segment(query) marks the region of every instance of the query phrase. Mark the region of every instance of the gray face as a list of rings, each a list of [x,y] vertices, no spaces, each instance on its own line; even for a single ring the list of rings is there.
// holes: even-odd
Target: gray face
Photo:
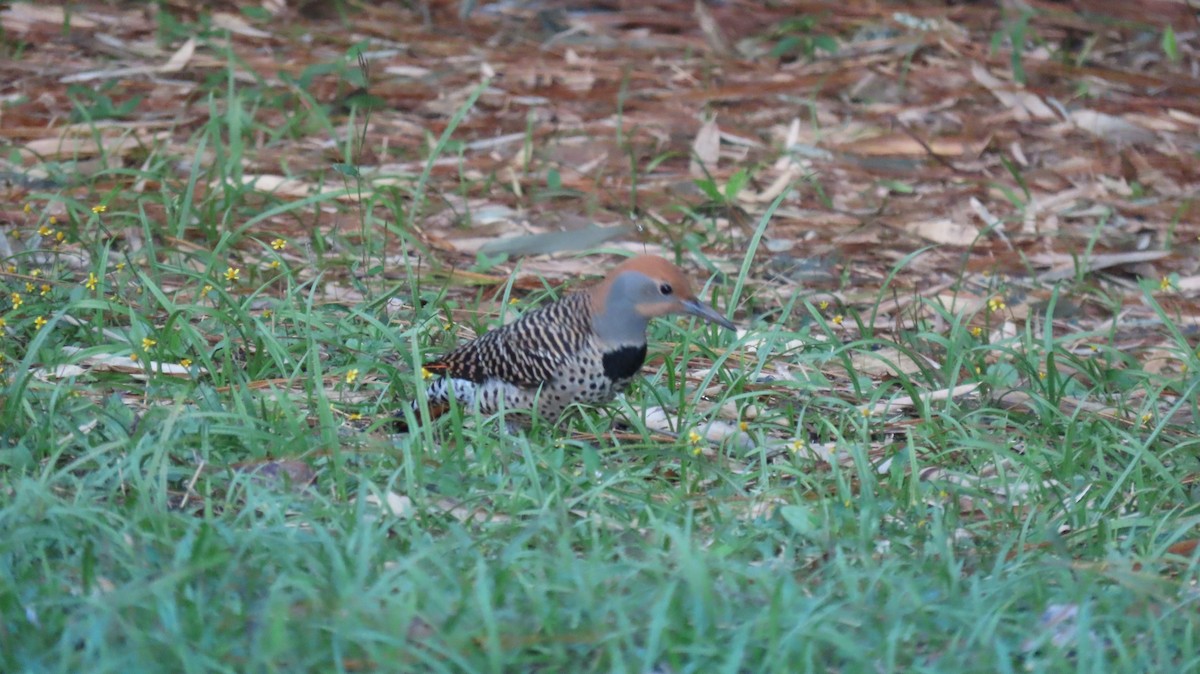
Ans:
[[[593,328],[598,336],[605,341],[615,345],[644,343],[649,318],[642,315],[637,309],[638,305],[662,302],[670,299],[670,295],[664,295],[659,283],[638,271],[626,271],[615,278],[609,288],[609,293],[605,301],[605,311],[595,317]]]

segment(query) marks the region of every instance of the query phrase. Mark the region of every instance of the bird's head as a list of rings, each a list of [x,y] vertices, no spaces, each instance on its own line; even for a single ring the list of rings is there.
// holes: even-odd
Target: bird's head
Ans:
[[[639,334],[644,341],[645,327],[651,318],[674,314],[689,314],[732,330],[737,327],[713,308],[696,297],[687,278],[679,268],[661,257],[650,255],[643,255],[629,259],[612,270],[603,281],[591,290],[592,305],[597,322],[595,328],[601,335],[608,333],[615,337]]]

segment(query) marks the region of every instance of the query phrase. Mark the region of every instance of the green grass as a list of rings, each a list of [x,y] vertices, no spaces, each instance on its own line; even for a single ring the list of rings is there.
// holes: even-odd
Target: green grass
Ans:
[[[1138,291],[1161,319],[1146,327],[1172,365],[1149,369],[1149,354],[1126,349],[1117,322],[1102,330],[1064,329],[1036,316],[1005,334],[1006,306],[947,309],[932,298],[917,299],[911,324],[892,331],[870,327],[894,293],[887,288],[837,307],[796,297],[775,303],[753,257],[771,212],[738,255],[711,253],[735,273],[709,289],[718,304],[763,307],[744,337],[663,321],[654,326],[651,369],[622,402],[517,435],[498,433],[496,420],[454,418],[400,437],[386,434],[390,416],[415,394],[421,359],[458,342],[460,322],[484,330],[497,316],[463,317],[482,292],[450,281],[415,230],[443,189],[430,177],[478,90],[429,149],[420,175],[377,192],[352,164],[303,178],[344,186],[303,198],[272,197],[240,182],[255,139],[271,144],[309,133],[328,138],[345,121],[313,108],[296,125],[273,126],[282,95],[263,84],[238,88],[231,77],[210,86],[212,116],[190,138],[191,157],[150,146],[132,165],[74,178],[70,187],[30,194],[25,223],[4,233],[19,246],[0,281],[0,670],[8,672],[257,671],[918,672],[1197,671],[1200,667],[1197,396],[1200,362],[1156,285]],[[745,433],[719,443],[697,439],[724,404]],[[677,441],[648,427],[643,413],[658,404],[678,411]],[[928,392],[977,383],[975,394],[928,401]],[[1077,280],[1058,289],[1066,298],[1101,293]],[[329,227],[321,209],[337,209],[357,226]],[[187,361],[184,375],[163,374],[147,364]],[[904,395],[918,400],[912,408],[869,411]],[[1001,297],[1011,290],[993,279],[984,296]],[[911,256],[892,270],[889,283],[908,274]],[[352,300],[329,295],[331,282],[351,292]],[[976,296],[966,275],[955,291]],[[631,430],[612,433],[615,414]]]

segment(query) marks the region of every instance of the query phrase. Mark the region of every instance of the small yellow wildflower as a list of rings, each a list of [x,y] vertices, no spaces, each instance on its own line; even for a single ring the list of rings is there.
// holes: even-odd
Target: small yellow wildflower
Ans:
[[[982,333],[982,328],[978,326],[970,328],[970,334],[975,337],[979,337]]]
[[[1044,380],[1047,378],[1047,373],[1044,371],[1039,371],[1038,374],[1039,379]]]
[[[738,425],[739,429],[743,432],[747,432],[748,430],[748,423],[745,421],[741,421]]]
[[[275,270],[279,269],[280,265],[280,260],[272,260],[267,267],[270,269]]]
[[[92,207],[91,211],[96,214],[100,214],[106,212],[107,208],[106,205],[99,204]]]
[[[49,224],[54,225],[56,225],[58,221],[56,216],[51,215],[48,219]]]
[[[831,320],[832,324],[841,326],[844,320],[844,315],[838,314],[833,316]]]
[[[47,295],[51,291],[51,286],[48,284],[42,284],[40,287],[40,295],[43,296]]]
[[[826,300],[822,300],[819,304],[819,309],[823,311],[827,309],[829,306],[829,302]]]
[[[90,272],[88,278],[84,284],[86,289],[90,291],[95,291],[98,286],[98,278],[94,272]]]
[[[688,437],[689,442],[694,445],[702,442],[703,438],[702,436],[694,431],[690,431]]]
[[[10,298],[14,310],[18,309],[22,306],[23,302],[22,296],[19,293],[13,292]]]
[[[142,338],[142,344],[143,350],[150,351],[157,344],[156,340],[148,337]]]
[[[272,248],[277,251],[282,250],[286,247],[286,241],[280,238],[276,238],[270,244]]]
[[[273,313],[270,309],[267,309],[262,312],[262,316],[264,319],[268,319],[272,317]]]
[[[191,367],[193,361],[189,358],[185,358],[180,359],[179,363],[182,367],[187,368]]]
[[[31,270],[30,275],[36,278],[40,276],[41,274],[41,270],[39,269],[35,269]]]
[[[64,241],[65,237],[65,233],[61,230],[56,232],[55,237],[56,241],[60,242]]]
[[[423,380],[428,380],[434,376],[433,372],[423,366],[421,369],[421,375]]]
[[[1171,279],[1167,276],[1163,276],[1160,281],[1160,290],[1165,292],[1170,290],[1173,285]]]
[[[1143,425],[1148,425],[1153,419],[1153,414],[1149,412],[1142,414],[1140,420]]]
[[[23,210],[25,214],[27,214],[31,213],[32,209],[32,204],[27,202],[24,206]]]
[[[346,372],[345,379],[345,383],[350,384],[354,383],[358,377],[359,373],[359,369],[354,368]]]
[[[791,443],[791,449],[793,453],[798,453],[805,448],[806,443],[799,439],[794,439]]]
[[[358,421],[362,419],[361,413],[352,413],[347,416],[350,421]]]
[[[0,330],[4,329],[6,327],[7,323],[5,318],[1,317],[0,318]],[[0,360],[4,359],[3,358],[3,354],[0,354]]]
[[[206,295],[210,293],[213,289],[213,285],[207,284],[202,288],[201,295]]]
[[[25,288],[26,292],[30,292],[31,293],[34,291],[35,287],[31,282],[26,282],[25,284]]]
[[[138,354],[135,353],[131,353],[129,357],[130,360],[135,362],[139,360]]]
[[[6,271],[10,273],[16,273],[17,269],[16,265],[12,264],[10,264],[6,267]]]
[[[45,225],[41,225],[37,231],[38,234],[43,237],[47,237],[51,235],[53,231],[49,226]]]
[[[126,265],[124,262],[118,262],[115,267],[117,271],[120,271],[124,269]]]
[[[39,330],[46,325],[48,321],[42,316],[40,315],[36,317],[34,322],[35,328]]]
[[[510,298],[509,303],[511,305],[516,305],[519,301],[517,297],[514,297]]]
[[[987,305],[989,310],[993,312],[997,312],[1005,309],[1006,305],[1002,298],[996,297],[988,300]]]
[[[229,267],[224,273],[224,277],[227,281],[231,283],[237,281],[240,276],[240,269],[233,267]]]

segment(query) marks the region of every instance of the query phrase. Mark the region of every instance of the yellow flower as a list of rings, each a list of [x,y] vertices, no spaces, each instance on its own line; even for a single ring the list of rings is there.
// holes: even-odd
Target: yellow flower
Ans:
[[[1006,308],[1006,305],[1002,298],[996,297],[988,300],[987,305],[989,310],[993,312],[997,312],[1002,310]]]
[[[345,382],[348,384],[352,384],[357,379],[359,374],[359,370],[357,368],[348,370],[345,376]]]
[[[47,295],[51,291],[51,286],[48,284],[42,284],[40,287],[40,295],[43,296]]]
[[[1171,279],[1167,276],[1163,276],[1160,281],[1160,290],[1165,292],[1170,290],[1173,286]]]
[[[40,269],[33,269],[29,274],[34,277],[38,277],[42,274]]]
[[[0,317],[0,329],[2,329],[6,327],[6,319]],[[0,360],[4,359],[3,358],[3,354],[0,354]]]
[[[1149,424],[1153,419],[1153,413],[1148,412],[1141,415],[1141,424],[1145,425]]]
[[[23,210],[25,214],[29,214],[32,210],[32,204],[27,202],[24,206]]]
[[[280,265],[280,261],[278,260],[273,260],[269,263],[268,268],[274,270],[279,269]]]
[[[689,442],[694,445],[701,443],[704,438],[699,434],[694,431],[690,431],[688,437]]]
[[[206,295],[210,293],[213,289],[213,286],[209,284],[206,284],[203,288],[201,292],[202,295]]]
[[[1039,379],[1044,380],[1047,378],[1047,373],[1044,371],[1039,371],[1038,375]]]
[[[35,328],[39,330],[46,325],[48,321],[42,316],[40,315],[36,317],[34,322]]]
[[[117,271],[119,271],[123,270],[126,266],[124,262],[118,262],[115,267]]]
[[[975,337],[979,337],[982,332],[982,328],[978,326],[974,326],[970,330],[971,335]]]
[[[829,306],[829,302],[826,300],[822,300],[819,304],[819,309],[823,311],[827,309]]]
[[[273,314],[273,312],[269,309],[267,309],[262,312],[262,316],[263,318],[267,318],[269,319]]]
[[[84,284],[86,288],[90,291],[95,291],[98,286],[98,278],[94,272],[90,272],[88,278]]]
[[[101,204],[92,206],[91,211],[96,214],[104,213],[107,209],[106,205]]]
[[[510,298],[509,303],[511,305],[516,305],[519,301],[517,297],[514,297]]]
[[[14,310],[19,309],[23,303],[23,299],[19,293],[12,293],[10,298]]]
[[[142,346],[144,350],[149,351],[157,344],[156,340],[148,337],[142,338]]]
[[[270,244],[273,249],[278,251],[283,250],[286,246],[286,241],[280,238],[276,238]]]
[[[47,237],[51,235],[53,231],[49,226],[45,225],[41,225],[37,231],[40,236]]]
[[[131,361],[135,362],[139,359],[138,354],[135,353],[131,353],[129,357]]]
[[[838,314],[831,319],[832,324],[840,326],[844,320],[844,315]]]
[[[798,439],[794,439],[791,444],[791,449],[793,453],[798,453],[805,448],[806,443]]]
[[[58,221],[56,216],[51,215],[48,219],[48,221],[51,225],[55,225]]]
[[[361,413],[352,413],[347,416],[350,421],[358,421],[362,419]]]
[[[743,432],[747,432],[748,430],[748,423],[745,421],[741,421],[738,425],[740,430]]]
[[[31,282],[26,282],[25,284],[25,288],[26,292],[33,292],[35,287],[34,286]]]
[[[427,380],[434,376],[433,372],[422,366],[421,373],[422,379]]]
[[[182,367],[186,368],[190,368],[192,364],[192,359],[184,357],[178,362]]]
[[[224,273],[224,277],[227,281],[231,283],[238,280],[240,276],[240,269],[233,267],[229,267]]]

